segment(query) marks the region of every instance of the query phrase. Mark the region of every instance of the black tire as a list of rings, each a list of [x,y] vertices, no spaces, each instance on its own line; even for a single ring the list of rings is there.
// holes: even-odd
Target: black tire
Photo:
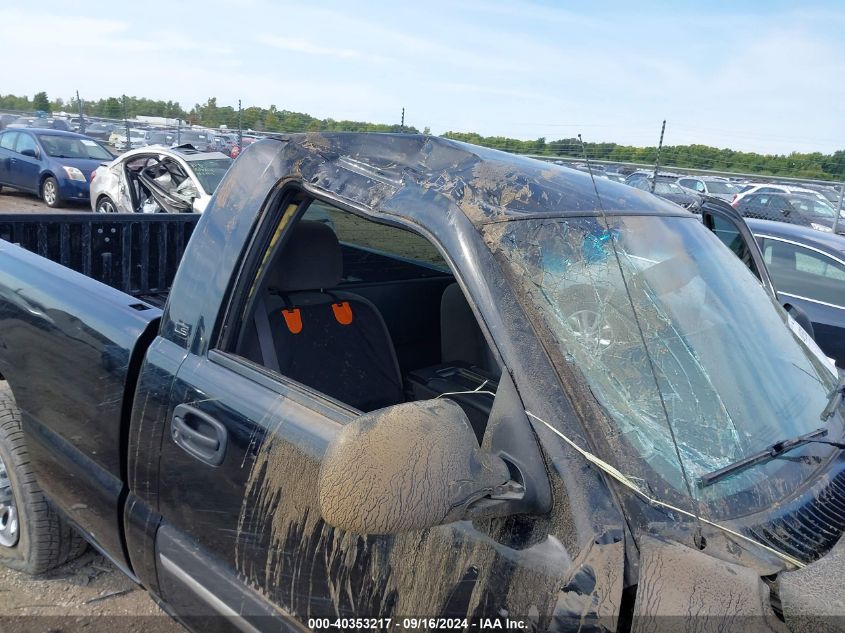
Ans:
[[[0,457],[8,478],[0,478],[0,493],[11,491],[14,509],[17,515],[18,526],[16,542],[12,545],[0,545],[0,564],[10,568],[32,574],[42,573],[77,557],[85,551],[87,544],[47,503],[31,469],[27,450],[20,423],[20,415],[11,392],[5,382],[0,381]],[[7,543],[11,534],[7,531],[4,535]],[[8,504],[3,512],[8,519]]]
[[[41,197],[49,208],[56,208],[62,206],[62,201],[59,193],[59,189],[57,181],[54,177],[50,176],[45,178],[41,187]]]
[[[99,213],[116,213],[117,211],[116,205],[114,203],[108,196],[101,196],[97,202],[96,206],[95,211]]]

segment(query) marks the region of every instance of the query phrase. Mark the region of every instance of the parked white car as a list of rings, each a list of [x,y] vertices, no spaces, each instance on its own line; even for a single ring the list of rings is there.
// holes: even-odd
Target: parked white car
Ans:
[[[696,193],[710,195],[731,202],[739,193],[739,189],[732,183],[723,178],[688,176],[678,178],[677,184],[686,189]]]
[[[142,147],[146,144],[146,130],[142,129],[129,129],[129,141],[127,142],[125,131],[121,134],[119,133],[114,143],[114,147],[118,150],[125,150],[134,149]]]
[[[101,165],[91,174],[90,198],[93,211],[103,213],[160,213],[203,212],[216,188],[233,161],[230,157],[218,152],[202,152],[186,147],[170,148],[162,146],[149,146],[126,152],[110,163]]]
[[[770,193],[803,194],[813,196],[826,204],[830,204],[828,200],[824,195],[817,191],[797,186],[766,183],[759,183],[753,185],[740,193],[734,198],[733,203],[737,203],[745,197],[750,195],[759,193],[763,194]]]

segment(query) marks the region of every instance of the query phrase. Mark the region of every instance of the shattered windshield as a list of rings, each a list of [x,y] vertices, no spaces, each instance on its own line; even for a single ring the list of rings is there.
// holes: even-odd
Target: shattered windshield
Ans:
[[[487,225],[484,237],[503,260],[530,313],[545,322],[559,351],[560,361],[581,372],[605,414],[607,428],[587,430],[612,450],[614,466],[646,483],[653,494],[690,496],[709,504],[732,497],[743,511],[766,505],[794,490],[833,449],[815,444],[789,453],[789,459],[778,459],[737,474],[706,488],[697,485],[698,478],[774,443],[816,429],[835,379],[824,358],[810,351],[787,326],[787,316],[737,258],[694,218],[643,215],[603,218],[530,219]],[[841,416],[830,422],[830,440],[841,438]],[[716,504],[718,515],[726,511],[726,504]]]

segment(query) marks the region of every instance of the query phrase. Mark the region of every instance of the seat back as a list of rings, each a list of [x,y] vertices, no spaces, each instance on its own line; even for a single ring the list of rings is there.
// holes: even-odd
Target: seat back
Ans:
[[[286,243],[277,269],[270,272],[268,284],[267,314],[280,373],[363,411],[370,411],[403,401],[402,380],[392,340],[382,317],[375,306],[366,299],[352,293],[328,290],[338,285],[342,277],[342,262],[340,246],[332,229],[321,222],[299,221]]]
[[[482,332],[477,320],[460,287],[456,282],[446,287],[441,298],[441,359],[443,363],[462,361],[494,374],[499,375],[499,367]]]

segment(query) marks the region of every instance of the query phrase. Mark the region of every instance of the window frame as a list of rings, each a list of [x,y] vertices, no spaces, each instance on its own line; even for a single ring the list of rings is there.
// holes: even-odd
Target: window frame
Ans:
[[[771,240],[788,244],[798,248],[809,250],[832,260],[845,268],[845,259],[841,259],[821,249],[799,242],[778,236],[761,233],[754,236],[758,239],[762,239],[761,251],[765,260],[765,240]],[[775,289],[780,294],[837,309],[845,310],[845,305],[840,305],[780,290]],[[798,270],[796,266],[795,270],[804,274],[809,274]]]
[[[284,246],[292,228],[304,215],[311,201],[319,201],[372,222],[406,230],[425,239],[436,248],[446,263],[452,276],[463,292],[494,358],[504,374],[506,365],[480,309],[470,293],[459,268],[451,256],[431,232],[416,224],[400,221],[394,216],[380,215],[377,211],[358,207],[314,189],[299,181],[281,180],[267,197],[242,252],[236,269],[224,294],[224,299],[211,333],[207,360],[261,385],[285,397],[290,397],[305,406],[318,409],[325,415],[335,418],[339,415],[350,421],[364,413],[354,407],[232,351],[233,345],[239,342],[242,324],[247,323],[254,307],[252,289],[260,287],[267,270],[259,267],[273,260]],[[273,244],[273,239],[281,227],[281,232]]]

